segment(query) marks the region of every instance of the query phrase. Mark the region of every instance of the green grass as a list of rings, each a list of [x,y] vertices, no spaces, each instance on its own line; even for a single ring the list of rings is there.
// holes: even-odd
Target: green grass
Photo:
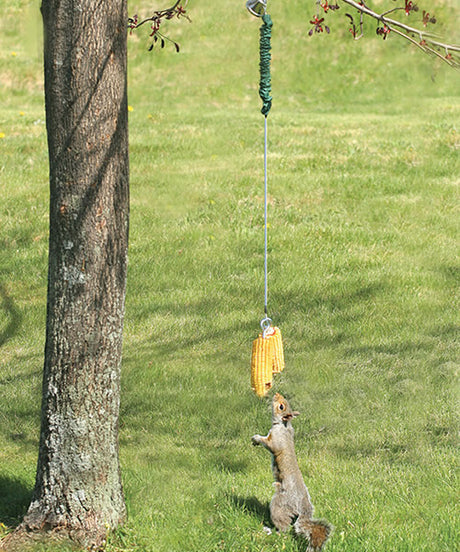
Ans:
[[[270,222],[270,308],[283,331],[287,366],[275,385],[303,415],[295,421],[297,453],[319,517],[327,518],[336,528],[327,550],[339,552],[452,552],[459,542],[458,495],[458,212],[460,95],[458,74],[397,40],[378,41],[371,24],[366,40],[348,41],[344,14],[332,16],[330,36],[307,38],[309,11],[297,0],[289,5],[273,3],[273,108],[269,118]],[[267,508],[272,492],[269,454],[250,445],[250,435],[270,428],[269,403],[256,399],[249,387],[249,356],[263,308],[263,123],[257,91],[258,22],[245,14],[244,5],[195,1],[190,3],[192,22],[171,26],[171,35],[181,43],[181,55],[169,50],[146,53],[146,34],[129,38],[129,89],[131,169],[131,225],[120,441],[124,485],[129,515],[127,525],[109,538],[108,552],[298,551],[293,535],[266,536],[261,529],[269,520]],[[38,443],[41,374],[45,324],[48,208],[46,154],[38,15],[31,2],[3,3],[0,61],[1,86],[0,143],[0,515],[1,531],[14,526],[26,510],[33,485]],[[438,21],[452,20],[449,2],[437,3]],[[130,12],[146,15],[148,3],[131,4]]]

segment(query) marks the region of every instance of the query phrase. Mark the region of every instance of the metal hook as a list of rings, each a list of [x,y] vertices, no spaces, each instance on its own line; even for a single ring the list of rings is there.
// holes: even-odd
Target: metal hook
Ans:
[[[272,326],[272,321],[269,317],[265,317],[267,318],[262,319],[260,323],[261,328],[263,333],[263,337],[265,338],[268,331]]]
[[[262,17],[266,12],[267,4],[267,0],[247,0],[246,5],[247,8],[249,12],[253,15],[257,17]]]

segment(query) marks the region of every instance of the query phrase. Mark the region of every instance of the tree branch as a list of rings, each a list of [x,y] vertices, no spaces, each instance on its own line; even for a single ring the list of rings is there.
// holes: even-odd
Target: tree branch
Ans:
[[[174,45],[177,52],[180,50],[179,44],[160,32],[160,27],[163,20],[170,20],[176,17],[178,19],[184,16],[189,22],[190,19],[186,13],[185,7],[188,0],[177,0],[170,8],[154,11],[152,15],[144,19],[139,22],[137,14],[128,19],[128,27],[131,33],[138,28],[151,21],[151,27],[152,31],[150,35],[152,39],[151,43],[148,49],[151,51],[156,43],[160,43],[162,49],[165,45],[165,41],[169,41]]]
[[[361,14],[367,15],[383,24],[383,28],[379,34],[383,34],[385,39],[388,33],[392,32],[406,39],[426,53],[434,55],[438,57],[451,66],[456,68],[460,68],[460,62],[458,54],[460,51],[460,45],[444,43],[434,39],[434,35],[426,31],[412,27],[392,18],[388,18],[387,14],[392,13],[398,10],[402,10],[405,8],[394,8],[382,14],[377,13],[364,4],[353,0],[341,0],[346,4],[356,9]],[[360,38],[361,35],[355,38]],[[418,42],[415,37],[418,37]]]

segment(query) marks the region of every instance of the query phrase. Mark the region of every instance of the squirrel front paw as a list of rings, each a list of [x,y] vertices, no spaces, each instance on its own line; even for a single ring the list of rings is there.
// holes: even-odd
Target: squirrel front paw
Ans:
[[[253,436],[252,437],[252,442],[253,446],[256,446],[260,444],[261,440],[261,436],[259,435],[255,435]]]

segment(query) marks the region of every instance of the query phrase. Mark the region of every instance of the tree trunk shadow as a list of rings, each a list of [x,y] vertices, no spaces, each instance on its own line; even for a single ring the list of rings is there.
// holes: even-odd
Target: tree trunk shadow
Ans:
[[[26,512],[28,506],[31,500],[33,489],[29,487],[23,482],[18,479],[11,477],[0,476],[0,523],[9,526],[15,526],[19,524]]]
[[[1,346],[18,331],[22,321],[22,317],[20,311],[16,307],[13,301],[7,292],[3,284],[0,282],[0,306],[7,314],[9,320],[5,327],[0,332],[0,346]]]

